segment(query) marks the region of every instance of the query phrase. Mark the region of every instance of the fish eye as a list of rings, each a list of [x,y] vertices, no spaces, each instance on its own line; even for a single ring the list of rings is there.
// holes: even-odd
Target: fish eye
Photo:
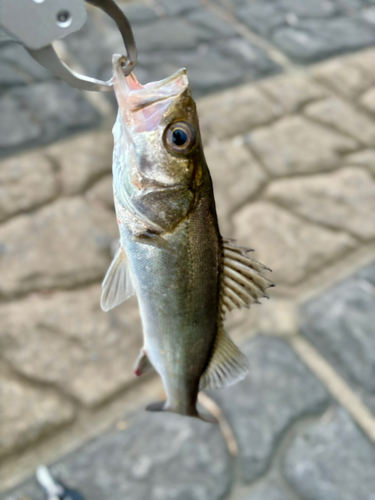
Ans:
[[[196,136],[194,128],[190,124],[186,122],[175,122],[168,126],[165,132],[164,137],[164,141],[168,149],[173,153],[179,155],[186,155],[190,153],[195,146],[195,142]]]

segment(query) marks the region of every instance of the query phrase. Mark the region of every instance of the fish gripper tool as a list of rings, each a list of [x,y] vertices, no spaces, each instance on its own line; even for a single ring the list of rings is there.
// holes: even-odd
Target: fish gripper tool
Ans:
[[[0,26],[13,40],[22,44],[32,57],[53,74],[63,80],[71,86],[82,90],[97,91],[110,91],[113,87],[112,79],[105,82],[100,80],[76,73],[67,66],[58,56],[53,46],[53,42],[61,39],[68,35],[81,29],[87,18],[87,14],[85,6],[85,0],[0,0]],[[86,0],[86,2],[102,10],[115,21],[123,39],[126,50],[126,63],[123,69],[126,76],[132,72],[137,64],[138,54],[131,26],[126,16],[114,0]]]

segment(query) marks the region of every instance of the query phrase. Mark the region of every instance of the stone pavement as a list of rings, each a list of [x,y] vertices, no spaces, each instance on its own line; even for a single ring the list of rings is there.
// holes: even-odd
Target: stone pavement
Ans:
[[[79,93],[41,71],[15,46],[6,41],[0,47],[0,115],[10,117],[0,123],[0,252],[0,493],[0,500],[43,499],[32,478],[17,487],[41,462],[52,463],[55,474],[84,493],[87,500],[117,499],[242,500],[373,500],[375,496],[375,391],[374,380],[375,315],[375,48],[303,68],[295,65],[372,44],[369,27],[374,21],[372,1],[276,1],[179,2],[163,0],[125,6],[135,28],[141,52],[140,74],[146,79],[164,76],[185,63],[197,97],[199,113],[207,160],[212,173],[222,234],[256,250],[254,256],[272,268],[275,284],[270,302],[231,314],[226,327],[250,359],[250,376],[236,386],[204,396],[200,402],[219,416],[220,428],[174,415],[146,414],[143,406],[162,397],[162,388],[156,376],[134,381],[132,368],[142,342],[137,302],[133,299],[105,315],[99,307],[100,285],[118,235],[111,191],[111,162],[113,110],[106,97]],[[118,40],[101,16],[93,17],[91,24],[64,45],[68,58],[101,78],[108,69],[108,58]],[[278,72],[284,73],[252,84],[248,81]],[[100,50],[93,32],[100,28],[102,34]],[[213,92],[242,82],[236,89]]]

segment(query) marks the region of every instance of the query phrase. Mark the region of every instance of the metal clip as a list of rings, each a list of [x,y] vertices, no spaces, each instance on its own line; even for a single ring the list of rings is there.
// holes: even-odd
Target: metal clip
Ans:
[[[82,90],[97,91],[110,91],[113,87],[112,79],[106,82],[78,74],[70,69],[64,62],[60,60],[54,48],[52,43],[81,28],[86,20],[86,14],[83,0],[55,0],[46,2],[42,0],[0,0],[0,15],[1,25],[10,35],[14,39],[23,45],[33,58],[53,74],[72,86]],[[136,66],[138,57],[136,45],[130,24],[125,15],[114,0],[85,0],[90,4],[101,9],[114,20],[122,36],[125,45],[127,62],[124,68],[125,75],[130,74]]]

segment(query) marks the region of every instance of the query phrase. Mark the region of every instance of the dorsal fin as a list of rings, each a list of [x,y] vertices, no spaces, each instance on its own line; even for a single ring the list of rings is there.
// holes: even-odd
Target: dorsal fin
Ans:
[[[224,330],[222,326],[219,326],[214,345],[210,361],[200,380],[200,389],[220,389],[232,385],[241,380],[246,376],[249,370],[248,360],[245,356],[232,341]]]
[[[263,276],[263,270],[271,271],[267,267],[254,259],[251,259],[247,254],[250,250],[246,248],[237,246],[231,240],[223,239],[223,248],[224,262],[221,280],[221,303],[223,316],[228,311],[237,308],[248,307],[253,303],[259,303],[259,299],[264,297],[269,298],[264,291],[268,288],[274,286],[272,282]]]
[[[124,248],[120,245],[103,281],[102,286],[101,306],[104,311],[108,311],[123,302],[135,293],[135,292],[131,277],[126,254]]]

